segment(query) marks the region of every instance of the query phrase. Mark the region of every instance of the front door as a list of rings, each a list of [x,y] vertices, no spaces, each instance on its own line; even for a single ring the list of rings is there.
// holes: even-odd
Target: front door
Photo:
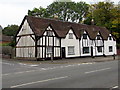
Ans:
[[[93,58],[93,47],[91,45],[91,55]]]
[[[62,47],[62,58],[65,58],[65,47]]]

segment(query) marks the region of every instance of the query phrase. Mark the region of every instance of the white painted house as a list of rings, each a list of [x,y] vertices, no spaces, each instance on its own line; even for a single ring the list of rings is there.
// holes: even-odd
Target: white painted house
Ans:
[[[53,58],[51,59],[64,58],[68,58],[86,56],[95,56],[112,55],[116,54],[116,43],[115,39],[112,35],[107,29],[103,27],[99,27],[94,25],[88,25],[73,23],[68,22],[64,22],[57,20],[41,18],[29,16],[25,16],[16,35],[16,57],[21,58],[29,58],[34,59],[32,58],[39,59],[48,59]]]

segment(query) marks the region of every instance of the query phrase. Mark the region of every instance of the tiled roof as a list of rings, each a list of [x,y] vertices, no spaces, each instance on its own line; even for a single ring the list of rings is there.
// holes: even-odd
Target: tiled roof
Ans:
[[[42,36],[47,27],[50,25],[53,29],[58,37],[64,38],[68,32],[70,28],[71,30],[71,27],[73,31],[76,36],[76,38],[81,38],[82,35],[84,30],[86,31],[91,39],[95,39],[96,36],[99,31],[103,39],[107,39],[109,34],[111,33],[104,27],[101,27],[93,25],[88,25],[75,23],[69,22],[65,22],[58,20],[42,18],[35,17],[29,16],[25,16],[24,20],[22,21],[24,21],[26,18],[29,24],[36,36]],[[21,25],[22,27],[22,24]]]

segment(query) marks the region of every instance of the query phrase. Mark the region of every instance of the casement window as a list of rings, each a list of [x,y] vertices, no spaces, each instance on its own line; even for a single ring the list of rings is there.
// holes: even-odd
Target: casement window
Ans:
[[[111,46],[109,46],[109,52],[112,52],[113,51],[113,47]]]
[[[53,32],[51,31],[47,31],[47,36],[53,36]]]
[[[52,47],[47,47],[47,54],[51,54],[52,52]]]
[[[100,35],[97,35],[97,40],[100,40]]]
[[[87,34],[83,34],[83,39],[87,39]]]
[[[112,36],[109,36],[109,40],[112,40]]]
[[[73,33],[69,33],[69,39],[73,39]]]
[[[83,54],[85,54],[89,53],[89,47],[83,47]]]
[[[74,50],[74,46],[68,46],[68,55],[74,55],[75,54]]]
[[[98,52],[102,52],[102,47],[100,46],[98,46],[97,49]]]

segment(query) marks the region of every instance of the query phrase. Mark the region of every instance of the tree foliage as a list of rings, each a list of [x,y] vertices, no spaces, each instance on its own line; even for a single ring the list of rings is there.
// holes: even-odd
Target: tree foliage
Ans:
[[[60,1],[62,0],[58,0],[49,5],[46,9],[41,7],[37,9],[38,8],[34,8],[32,11],[28,10],[28,15],[32,15],[33,16],[37,15],[39,17],[44,17],[53,18],[57,16],[58,18],[59,19],[65,21],[77,22],[81,22],[83,17],[85,17],[87,15],[89,7],[89,5],[84,2],[76,2],[78,3],[73,2],[70,0],[69,0],[65,2],[62,1],[64,0]]]
[[[56,18],[64,21],[66,21],[82,23],[90,25],[93,24],[91,21],[93,20],[94,22],[94,25],[101,26],[108,28],[117,39],[117,42],[120,42],[120,12],[119,5],[114,5],[114,3],[109,1],[103,2],[99,2],[95,4],[90,5],[86,3],[81,1],[82,2],[76,2],[78,3],[73,2],[70,0],[53,0],[55,1],[51,4],[46,7],[48,8],[41,8],[43,7],[37,8],[32,9],[34,10],[28,10],[28,15],[33,16],[44,17],[49,18],[53,18],[58,17]],[[84,19],[84,23],[83,21]]]
[[[18,25],[9,25],[2,30],[2,34],[9,36],[14,36],[16,33],[19,27]]]
[[[94,20],[94,24],[98,26],[102,26],[108,28],[116,38],[118,43],[119,41],[120,43],[120,29],[119,31],[120,27],[120,21],[119,23],[120,19],[120,10],[118,5],[114,5],[113,2],[99,2],[96,4],[94,4],[90,6],[89,14],[88,14],[86,19],[85,19],[84,23],[87,24],[91,25],[91,21],[92,19]]]

